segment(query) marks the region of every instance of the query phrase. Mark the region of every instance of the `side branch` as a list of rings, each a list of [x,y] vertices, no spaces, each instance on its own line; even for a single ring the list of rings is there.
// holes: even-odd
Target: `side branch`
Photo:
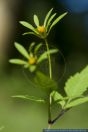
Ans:
[[[71,109],[65,109],[67,110],[62,110],[58,116],[50,122],[48,123],[53,124],[61,117],[69,110]]]

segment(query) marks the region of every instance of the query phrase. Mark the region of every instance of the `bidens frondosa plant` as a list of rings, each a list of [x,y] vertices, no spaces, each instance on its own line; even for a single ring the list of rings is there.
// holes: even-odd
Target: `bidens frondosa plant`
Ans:
[[[51,30],[63,17],[67,15],[67,12],[63,14],[56,18],[56,13],[52,14],[53,9],[51,9],[47,14],[45,18],[44,22],[41,26],[37,15],[34,15],[34,19],[35,27],[28,23],[29,22],[21,21],[20,23],[31,31],[25,33],[22,35],[28,35],[32,34],[38,37],[43,39],[45,43],[46,50],[42,53],[39,56],[38,52],[41,50],[42,44],[42,42],[38,44],[34,43],[36,42],[31,43],[28,50],[25,49],[21,44],[15,43],[15,48],[19,51],[22,56],[23,54],[24,59],[12,59],[8,62],[15,64],[21,65],[25,68],[28,68],[30,72],[34,72],[35,75],[33,79],[33,83],[44,92],[46,93],[46,97],[43,98],[43,97],[38,98],[33,96],[25,95],[16,95],[12,97],[14,97],[31,100],[31,101],[40,102],[48,105],[48,128],[52,128],[51,127],[60,117],[64,115],[65,111],[66,112],[75,106],[76,106],[83,103],[88,102],[88,96],[85,95],[85,91],[87,90],[88,86],[88,66],[85,67],[82,71],[77,73],[69,78],[65,84],[64,88],[65,94],[65,96],[62,95],[58,90],[58,84],[53,79],[52,71],[51,54],[57,53],[60,50],[56,49],[50,49],[49,46],[47,39],[48,36]],[[48,60],[49,68],[49,77],[43,73],[39,71],[38,66],[39,65],[41,65],[42,61],[44,61],[46,59]],[[52,119],[52,109],[55,107],[51,107],[55,105],[56,104],[59,106],[61,106],[61,111],[57,116]]]

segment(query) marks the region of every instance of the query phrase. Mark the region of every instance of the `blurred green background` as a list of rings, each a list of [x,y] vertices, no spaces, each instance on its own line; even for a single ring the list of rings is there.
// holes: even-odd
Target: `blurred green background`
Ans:
[[[37,104],[29,101],[18,99],[14,99],[11,97],[12,95],[21,94],[29,95],[44,96],[42,92],[35,88],[29,79],[29,72],[25,71],[18,66],[14,66],[8,63],[9,58],[12,58],[20,55],[17,52],[14,47],[14,41],[17,41],[21,43],[26,47],[33,41],[41,42],[33,36],[29,36],[23,37],[21,34],[26,31],[19,23],[20,20],[24,20],[29,22],[33,24],[33,15],[36,14],[39,16],[41,23],[42,23],[45,16],[48,11],[53,7],[58,14],[59,15],[64,12],[68,11],[68,15],[58,24],[56,26],[51,32],[49,37],[47,38],[50,43],[50,47],[56,47],[60,49],[64,56],[66,61],[66,71],[63,77],[62,76],[65,66],[62,56],[59,53],[53,60],[53,71],[54,77],[58,84],[60,92],[64,94],[63,90],[64,84],[68,77],[79,71],[85,67],[88,63],[88,8],[86,10],[85,6],[88,7],[88,2],[85,0],[84,2],[81,0],[80,4],[72,0],[66,0],[65,2],[60,0],[18,0],[20,1],[14,0],[1,0],[0,3],[0,127],[4,126],[3,132],[42,132],[42,128],[47,128],[47,106],[42,104]],[[83,104],[74,108],[68,112],[58,121],[56,123],[53,128],[61,129],[62,128],[88,128],[88,103]],[[47,66],[42,65],[44,71]],[[57,109],[59,111],[58,107],[55,111],[55,113]]]

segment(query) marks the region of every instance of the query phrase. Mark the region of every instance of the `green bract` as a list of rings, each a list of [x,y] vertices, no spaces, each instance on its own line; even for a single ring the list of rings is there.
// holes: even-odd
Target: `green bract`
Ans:
[[[57,53],[58,51],[58,49],[51,49],[48,51],[46,51],[39,56],[37,56],[37,53],[40,49],[42,45],[41,43],[40,43],[35,46],[35,42],[31,43],[29,47],[29,51],[28,51],[20,44],[16,42],[15,44],[15,48],[17,49],[20,54],[22,54],[25,59],[24,60],[20,59],[15,58],[17,59],[10,59],[9,62],[15,64],[19,65],[23,65],[25,69],[26,68],[29,68],[30,72],[34,72],[35,71],[38,64],[44,60],[48,58],[48,54],[50,53],[51,54]]]
[[[49,34],[52,28],[66,15],[67,15],[67,12],[64,13],[58,17],[56,17],[56,13],[53,14],[52,11],[53,11],[53,7],[47,14],[45,18],[44,23],[41,25],[40,26],[39,20],[37,15],[34,15],[34,22],[36,26],[37,27],[32,26],[32,25],[25,21],[20,21],[20,25],[21,24],[32,31],[33,32],[27,32],[22,35],[32,34],[40,38],[44,38],[43,39],[47,37]]]

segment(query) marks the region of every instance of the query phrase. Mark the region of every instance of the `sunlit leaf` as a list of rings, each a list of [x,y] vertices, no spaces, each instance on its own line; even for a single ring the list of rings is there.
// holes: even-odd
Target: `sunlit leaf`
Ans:
[[[47,55],[49,54],[53,54],[58,52],[58,49],[51,49],[48,51],[46,51],[39,57],[37,62],[39,63],[44,60],[47,59]]]
[[[27,35],[31,34],[36,35],[34,32],[26,32],[21,35]]]
[[[37,27],[39,26],[39,20],[37,16],[38,15],[34,15],[34,22]]]
[[[23,60],[19,59],[10,59],[9,62],[14,64],[23,65],[27,64],[27,62]]]
[[[67,12],[64,13],[54,20],[54,21],[51,25],[49,31],[49,33],[51,29],[60,21],[63,17],[67,15]]]
[[[37,30],[30,24],[29,23],[24,21],[20,21],[20,24],[33,31],[37,34],[38,34]]]
[[[45,103],[45,99],[44,101],[43,99],[32,96],[26,95],[15,95],[11,97],[16,98],[17,98],[29,100],[41,103]]]
[[[47,22],[53,10],[53,7],[47,14],[44,21],[44,27],[46,27]]]
[[[16,48],[22,55],[28,59],[29,59],[29,55],[27,51],[23,46],[16,42],[15,41],[15,46]]]
[[[77,73],[73,76],[69,78],[71,79],[68,79],[65,85],[65,89],[64,87],[66,93],[69,97],[80,96],[81,95],[87,90],[88,86],[88,65],[87,67],[83,69],[80,73]]]
[[[84,103],[88,102],[88,97],[82,97],[84,98],[79,98],[72,101],[65,106],[65,109],[79,105]]]
[[[47,29],[56,15],[58,13],[54,13],[50,18],[48,21],[47,25]]]

